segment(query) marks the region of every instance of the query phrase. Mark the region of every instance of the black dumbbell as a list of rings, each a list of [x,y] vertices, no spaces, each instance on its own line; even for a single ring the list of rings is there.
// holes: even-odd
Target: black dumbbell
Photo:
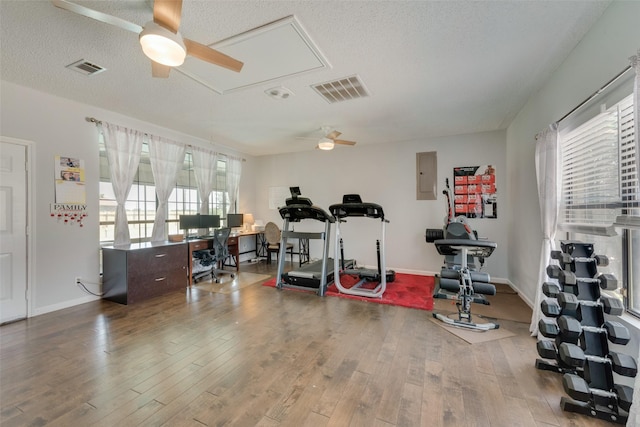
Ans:
[[[554,338],[558,335],[559,331],[557,324],[551,320],[546,318],[541,318],[538,323],[538,329],[541,334],[547,338]]]
[[[582,325],[580,323],[575,317],[566,315],[561,315],[557,318],[558,332],[558,336],[561,342],[566,342],[574,344],[577,344],[583,329]]]
[[[609,352],[607,358],[611,360],[611,363],[614,371],[620,375],[630,377],[635,377],[637,373],[637,365],[636,361],[632,356],[622,353],[613,352]]]
[[[582,326],[578,320],[570,316],[560,315],[557,319],[557,323],[559,330],[558,334],[563,342],[567,342],[576,344],[583,331],[587,331],[597,333],[605,332],[609,341],[615,344],[626,345],[630,339],[630,334],[627,328],[619,322],[611,321],[605,321],[601,327]]]
[[[556,299],[546,299],[541,302],[541,310],[545,316],[550,317],[557,317],[562,314],[562,310]]]
[[[548,265],[546,269],[546,271],[547,275],[551,278],[558,279],[559,277],[560,272],[562,269],[557,265]]]
[[[609,341],[615,344],[626,345],[630,340],[630,334],[627,328],[619,322],[611,321],[606,321],[603,326],[607,333],[607,337]]]
[[[628,355],[615,352],[611,352],[605,357],[590,355],[585,354],[582,348],[574,344],[562,342],[558,348],[558,354],[561,361],[568,366],[582,368],[587,361],[611,365],[613,371],[621,375],[629,377],[635,377],[637,373],[637,365],[635,359]]]
[[[598,282],[600,287],[605,290],[614,290],[618,288],[618,283],[616,277],[612,274],[606,273],[604,274],[600,274],[598,277]]]
[[[580,303],[587,306],[599,306],[603,308],[604,313],[614,316],[621,316],[624,312],[624,306],[621,300],[613,297],[601,296],[598,301],[581,301]]]
[[[570,373],[563,374],[563,387],[566,393],[573,399],[584,402],[589,402],[593,396],[598,396],[615,399],[620,407],[626,411],[630,410],[633,396],[633,389],[628,386],[616,384],[613,392],[599,389],[590,388],[588,383],[578,375]]]
[[[556,298],[557,296],[561,291],[560,287],[556,284],[552,282],[544,282],[542,286],[542,290],[544,295],[551,298]]]
[[[617,280],[613,274],[606,273],[598,275],[597,279],[582,278],[578,279],[584,282],[596,281],[600,287],[605,290],[613,290],[617,289],[618,285]],[[558,268],[558,270],[553,270],[554,274],[557,274],[557,278],[560,284],[564,286],[574,286],[577,284],[578,280],[574,272],[566,270],[562,270]]]
[[[600,266],[608,266],[609,264],[609,260],[607,256],[603,255],[596,255],[595,257],[597,265]]]
[[[556,300],[544,300],[541,304],[541,308],[544,314],[549,317],[557,317],[561,315],[566,315],[576,317],[576,313],[580,303],[576,295],[565,292],[559,292],[556,296]]]
[[[561,264],[559,265],[564,266],[567,264],[571,263],[573,259],[571,255],[560,251],[555,250],[557,251],[551,251],[551,255],[550,253],[551,258],[556,260]]]
[[[564,292],[560,292],[556,298],[560,307],[562,314],[567,314],[576,313],[579,307],[579,306],[602,307],[604,313],[614,316],[619,316],[623,314],[624,308],[622,301],[616,298],[604,296],[601,296],[598,301],[579,300],[576,295]]]
[[[565,285],[573,286],[577,284],[577,278],[574,272],[566,270],[560,270],[558,274],[558,280],[560,284],[564,286]]]
[[[560,292],[555,299],[546,299],[541,302],[541,310],[546,317],[558,317],[562,315],[570,316],[576,318],[580,318],[579,310],[581,306],[597,307],[601,307],[604,313],[614,316],[619,316],[625,311],[621,301],[615,298],[607,297],[600,297],[600,301],[589,301],[579,300],[576,295],[564,292]]]
[[[557,359],[557,351],[554,342],[549,340],[538,340],[536,347],[537,347],[537,351],[540,356],[545,359]]]

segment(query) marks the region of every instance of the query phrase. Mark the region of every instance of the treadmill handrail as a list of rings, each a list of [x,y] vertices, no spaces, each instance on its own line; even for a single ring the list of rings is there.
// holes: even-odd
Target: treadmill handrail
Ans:
[[[364,202],[362,203],[344,203],[331,205],[329,209],[333,216],[338,219],[349,217],[366,217],[384,220],[384,213],[383,209],[380,205],[375,203]]]

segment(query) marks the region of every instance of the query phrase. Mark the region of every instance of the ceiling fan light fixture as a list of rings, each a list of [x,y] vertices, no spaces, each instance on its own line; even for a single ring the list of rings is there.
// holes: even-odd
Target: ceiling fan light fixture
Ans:
[[[322,138],[319,142],[318,144],[318,148],[322,150],[332,150],[334,147],[334,141],[330,139],[326,138]]]
[[[143,30],[139,35],[139,40],[143,51],[147,57],[154,61],[167,66],[178,66],[183,64],[186,56],[186,48],[182,39],[179,33],[174,33],[159,25],[152,21],[145,25]]]

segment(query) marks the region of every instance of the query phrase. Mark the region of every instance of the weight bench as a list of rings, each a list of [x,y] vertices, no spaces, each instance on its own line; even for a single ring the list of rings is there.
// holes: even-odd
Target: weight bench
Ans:
[[[492,323],[476,323],[472,322],[471,303],[490,304],[483,295],[495,295],[496,291],[495,286],[489,282],[489,274],[471,270],[468,265],[468,257],[483,259],[490,256],[497,247],[496,243],[482,240],[462,239],[442,239],[433,241],[439,254],[446,257],[460,255],[456,258],[461,259],[461,266],[452,268],[448,267],[443,268],[434,297],[444,299],[455,300],[458,311],[458,319],[453,319],[438,313],[433,313],[434,317],[450,325],[483,331],[500,328],[498,324]]]

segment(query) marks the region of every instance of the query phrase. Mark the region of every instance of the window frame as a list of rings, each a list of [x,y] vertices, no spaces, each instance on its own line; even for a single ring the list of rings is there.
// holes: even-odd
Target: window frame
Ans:
[[[151,171],[147,141],[144,141],[139,167],[130,192],[127,198],[126,205],[136,204],[135,209],[127,209],[128,224],[132,243],[137,243],[150,241],[158,203]],[[168,202],[168,213],[165,223],[169,234],[179,234],[184,231],[179,229],[179,214],[195,214],[199,212],[200,204],[193,168],[192,151],[187,147],[182,167]],[[209,213],[225,217],[229,207],[229,199],[226,189],[226,157],[219,157],[217,161],[217,183],[209,198]],[[113,228],[115,224],[115,215],[111,215],[111,219],[107,218],[104,207],[111,203],[114,213],[116,204],[115,197],[111,198],[105,197],[106,189],[100,188],[99,195],[99,211],[100,243],[101,247],[113,245]],[[103,138],[101,134],[99,138],[100,152],[100,186],[105,184],[111,187],[106,150]],[[147,197],[137,197],[140,193],[140,188],[144,188],[143,194],[153,194],[153,202]],[[143,208],[150,203],[154,203],[151,209]],[[177,192],[183,192],[182,196],[178,196]],[[138,217],[142,211],[144,218]]]
[[[560,166],[562,184],[561,207],[558,220],[558,228],[568,240],[582,240],[594,243],[596,253],[609,256],[611,262],[608,267],[599,267],[599,272],[609,272],[615,274],[620,285],[617,291],[601,291],[623,300],[628,313],[636,317],[640,317],[640,274],[640,256],[634,254],[640,254],[640,229],[634,229],[617,221],[623,215],[629,215],[640,218],[640,206],[638,200],[640,196],[637,182],[639,173],[635,161],[636,155],[634,138],[638,137],[637,129],[640,124],[630,122],[633,118],[633,109],[639,107],[633,104],[633,88],[629,80],[626,79],[615,86],[610,93],[604,95],[605,101],[600,101],[591,107],[592,111],[582,112],[559,132],[560,149],[563,150],[567,135],[596,120],[601,113],[605,113],[615,107],[617,111],[617,143],[616,147],[618,160],[617,166],[617,198],[616,202],[597,200],[591,203],[570,207],[565,198],[565,159],[561,155]],[[616,215],[614,219],[610,217],[597,224],[589,223],[590,211],[613,209]],[[566,213],[573,209],[584,212],[583,223],[567,221]],[[621,105],[630,102],[631,115],[626,109],[626,115],[621,115]],[[613,254],[603,253],[603,247],[613,248]],[[606,111],[599,104],[608,103]]]

